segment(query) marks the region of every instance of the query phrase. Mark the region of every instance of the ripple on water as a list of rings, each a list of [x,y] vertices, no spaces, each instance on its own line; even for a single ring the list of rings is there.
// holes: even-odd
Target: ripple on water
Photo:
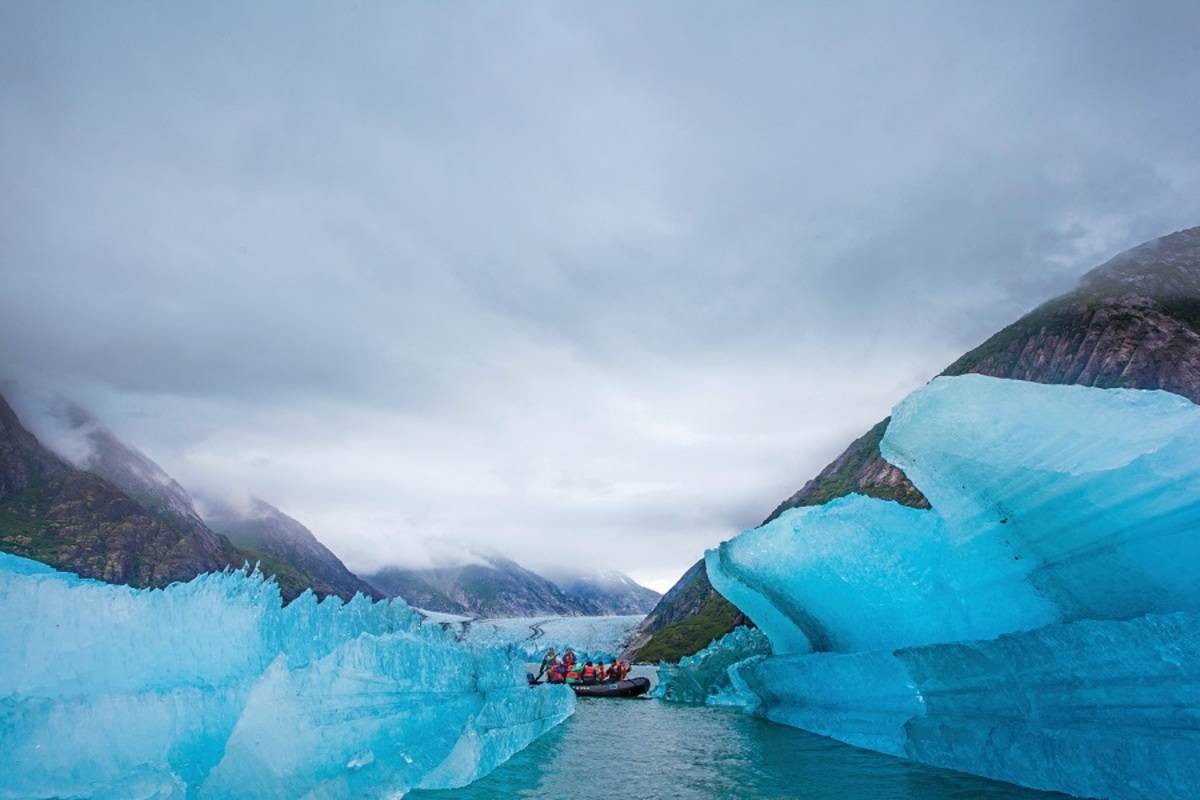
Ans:
[[[1064,796],[1029,790],[950,771],[936,769],[855,748],[798,730],[755,719],[727,709],[682,706],[651,700],[579,700],[575,715],[481,781],[459,790],[414,793],[424,800],[473,800],[477,798],[561,798],[573,800],[745,799],[792,798],[811,800],[1045,800]]]

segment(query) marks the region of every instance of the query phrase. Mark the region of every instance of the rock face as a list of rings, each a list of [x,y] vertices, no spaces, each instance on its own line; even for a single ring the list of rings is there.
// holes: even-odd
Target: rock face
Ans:
[[[0,549],[48,563],[61,569],[110,582],[142,586],[163,586],[205,572],[219,570],[232,563],[243,563],[229,541],[207,530],[197,519],[197,527],[176,525],[149,512],[128,495],[100,476],[70,467],[43,447],[22,425],[6,401],[0,397],[0,509]]]
[[[284,599],[290,601],[310,587],[321,597],[334,593],[348,600],[357,590],[376,598],[380,595],[355,577],[302,526],[275,510],[274,527],[252,536],[253,523],[240,527],[251,546],[239,547],[209,527],[199,516],[187,491],[148,456],[127,445],[77,407],[67,409],[65,421],[86,452],[73,467],[46,448],[21,423],[9,404],[0,396],[0,550],[31,558],[86,577],[139,587],[160,587],[204,573],[254,564],[277,579]]]
[[[311,531],[298,521],[261,499],[252,498],[248,508],[241,510],[226,504],[204,503],[204,520],[212,529],[225,535],[237,546],[243,550],[287,565],[300,574],[304,583],[320,596],[335,595],[348,601],[357,593],[376,599],[382,599],[382,593],[352,573],[333,552],[321,543]]]
[[[75,464],[76,467],[99,476],[118,487],[147,510],[174,523],[187,528],[204,525],[187,490],[155,462],[139,450],[123,442],[78,405],[69,405],[59,414],[77,440],[77,447],[83,454]]]
[[[1045,303],[956,360],[941,374],[956,375],[971,373],[1043,383],[1168,390],[1200,403],[1200,226],[1154,240],[1122,253],[1083,276],[1075,290]],[[886,418],[849,446],[842,454],[765,518],[768,523],[790,508],[818,505],[851,492],[894,501],[916,508],[928,508],[928,501],[898,468],[886,462],[879,453],[879,443],[889,422]],[[652,636],[661,629],[649,624],[643,633]],[[661,602],[668,603],[674,589]]]
[[[31,488],[66,473],[67,467],[63,462],[41,446],[37,439],[22,426],[16,414],[4,398],[0,395],[0,503]]]
[[[703,559],[691,567],[657,604],[633,632],[624,654],[627,659],[651,662],[665,661],[674,662],[684,656],[702,649],[710,642],[737,626],[751,624],[740,611],[714,590],[708,578]]]

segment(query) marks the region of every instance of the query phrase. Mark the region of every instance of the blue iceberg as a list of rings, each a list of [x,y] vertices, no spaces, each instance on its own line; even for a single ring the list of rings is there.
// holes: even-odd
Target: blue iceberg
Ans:
[[[658,683],[654,695],[665,701],[718,706],[748,707],[757,705],[757,697],[746,690],[731,667],[744,666],[748,659],[763,657],[771,653],[770,641],[758,629],[739,625],[732,631],[693,655],[682,658],[678,664],[661,663],[658,668]]]
[[[970,375],[937,379],[899,404],[880,447],[885,458],[900,467],[932,503],[928,511],[852,494],[821,506],[795,509],[706,553],[707,574],[715,587],[759,625],[775,653],[729,666],[730,688],[752,712],[856,745],[1034,787],[1100,797],[1196,797],[1200,787],[1200,407],[1166,392],[1044,385]]]
[[[359,596],[348,603],[304,595],[284,608],[274,582],[239,572],[206,575],[162,590],[138,590],[80,579],[21,558],[0,554],[0,640],[6,657],[0,663],[0,798],[64,797],[229,798],[253,796],[266,798],[400,796],[411,789],[459,787],[485,774],[573,712],[575,698],[566,687],[525,687],[522,665],[504,650],[463,644],[436,625],[427,625],[401,601],[374,604]]]

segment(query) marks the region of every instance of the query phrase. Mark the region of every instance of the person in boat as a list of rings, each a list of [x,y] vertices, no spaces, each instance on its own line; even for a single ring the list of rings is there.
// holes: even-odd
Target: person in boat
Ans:
[[[536,678],[540,680],[542,676],[551,670],[557,663],[557,655],[554,648],[549,648],[543,658],[538,672]]]
[[[566,679],[566,670],[561,662],[557,662],[549,668],[547,679],[550,684],[563,684]]]
[[[572,648],[568,647],[563,657],[563,662],[566,666],[568,673],[574,669],[576,662],[576,656]]]
[[[599,683],[605,683],[608,679],[608,672],[605,668],[603,661],[596,661],[596,681]]]
[[[596,674],[596,670],[593,662],[589,660],[586,662],[581,674],[582,683],[585,685],[591,685],[597,683]]]

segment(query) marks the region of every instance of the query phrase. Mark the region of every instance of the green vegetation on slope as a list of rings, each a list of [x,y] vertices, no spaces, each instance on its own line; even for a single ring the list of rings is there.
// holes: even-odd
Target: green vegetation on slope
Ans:
[[[65,520],[56,518],[54,504],[55,496],[65,479],[58,479],[29,489],[0,503],[0,550],[35,560],[66,571],[79,572],[83,563],[81,554],[106,552],[105,540],[118,534],[127,518],[120,516],[113,520],[85,520],[83,524],[69,516]],[[274,576],[286,601],[293,599],[309,587],[309,580],[295,569],[254,549],[243,547],[230,551],[229,566],[239,568],[245,563],[252,567],[257,564],[264,575]],[[143,557],[152,556],[157,551],[146,550],[153,544],[143,540],[141,547],[130,548],[126,555],[127,582],[135,586],[163,585],[166,581],[147,580],[144,575],[151,570],[142,566]],[[145,519],[158,520],[158,515],[146,514]],[[85,474],[84,480],[95,481],[101,480]],[[63,516],[59,507],[58,516]]]
[[[51,564],[55,561],[59,547],[54,538],[46,535],[50,530],[49,510],[50,498],[44,487],[37,487],[23,492],[0,504],[0,550]]]
[[[651,640],[637,652],[637,660],[645,662],[656,662],[661,661],[676,662],[682,657],[693,654],[727,633],[744,620],[738,609],[714,590],[696,614],[670,624],[657,631]]]

